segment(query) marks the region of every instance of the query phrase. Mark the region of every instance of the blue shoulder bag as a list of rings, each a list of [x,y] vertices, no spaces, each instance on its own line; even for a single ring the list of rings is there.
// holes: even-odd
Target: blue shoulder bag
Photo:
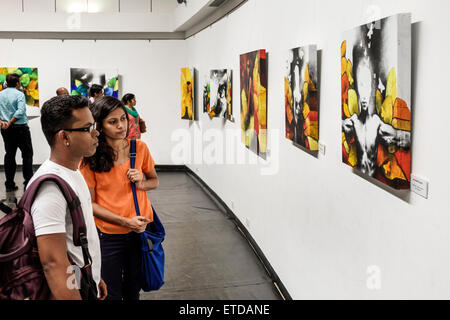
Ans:
[[[153,215],[153,221],[147,225],[147,230],[140,234],[141,239],[142,257],[142,265],[141,269],[142,275],[141,288],[146,292],[160,289],[164,282],[164,267],[165,257],[164,250],[162,246],[162,242],[165,237],[165,230],[152,205]],[[133,170],[135,166],[136,150],[136,140],[130,140],[131,144],[130,149],[130,157],[131,167]],[[136,187],[134,181],[131,184],[136,212],[139,217],[140,214],[139,206],[136,192]]]

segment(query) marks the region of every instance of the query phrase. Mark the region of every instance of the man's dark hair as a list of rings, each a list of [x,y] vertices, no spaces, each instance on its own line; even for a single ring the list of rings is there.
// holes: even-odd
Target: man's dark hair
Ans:
[[[97,84],[93,84],[89,90],[89,96],[94,98],[95,94],[101,93],[103,89],[103,87],[102,86]]]
[[[46,101],[41,108],[41,124],[43,132],[51,148],[54,143],[54,138],[57,132],[64,128],[70,127],[76,119],[73,116],[72,111],[78,109],[88,107],[88,101],[86,97],[79,96],[60,95],[62,96],[56,96]]]
[[[20,76],[16,74],[8,74],[6,77],[7,87],[11,88],[15,88],[20,81]]]

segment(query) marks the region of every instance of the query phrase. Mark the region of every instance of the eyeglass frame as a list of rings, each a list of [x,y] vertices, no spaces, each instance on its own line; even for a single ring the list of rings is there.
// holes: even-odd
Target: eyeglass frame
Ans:
[[[93,130],[97,130],[97,124],[95,121],[94,123],[88,126],[89,127],[79,128],[63,128],[58,130],[57,132],[61,131],[61,130],[65,131],[74,132],[86,132],[91,134]]]

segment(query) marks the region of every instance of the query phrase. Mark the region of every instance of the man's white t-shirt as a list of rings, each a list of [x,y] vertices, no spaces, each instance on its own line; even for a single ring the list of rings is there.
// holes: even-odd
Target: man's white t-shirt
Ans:
[[[73,225],[70,213],[65,198],[57,185],[52,182],[45,182],[40,188],[36,196],[32,206],[31,211],[35,229],[36,237],[48,234],[65,233],[68,252],[74,263],[80,267],[84,266],[84,261],[81,247],[74,246],[73,241]],[[100,280],[101,258],[100,244],[98,234],[94,220],[93,212],[90,193],[86,183],[82,175],[78,170],[74,171],[47,159],[40,167],[33,176],[28,185],[29,185],[38,177],[45,174],[56,174],[67,182],[75,192],[79,198],[81,205],[87,230],[88,246],[90,254],[92,258],[92,271],[94,279],[98,286]]]

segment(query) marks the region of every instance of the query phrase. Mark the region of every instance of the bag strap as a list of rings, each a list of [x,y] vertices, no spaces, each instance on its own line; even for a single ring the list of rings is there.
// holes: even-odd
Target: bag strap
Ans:
[[[82,248],[83,255],[85,266],[90,265],[92,261],[88,248],[87,231],[83,213],[81,207],[81,203],[77,195],[66,181],[57,175],[53,174],[44,174],[36,179],[32,184],[27,187],[26,191],[19,202],[17,207],[20,207],[27,212],[31,213],[31,207],[39,190],[43,183],[48,181],[53,182],[57,185],[67,202],[73,225],[73,242],[75,246],[81,246]]]
[[[136,150],[136,141],[137,140],[133,139],[131,140],[130,141],[130,155],[129,153],[130,159],[130,168],[133,169],[135,168]],[[136,186],[134,182],[131,182],[131,186],[133,194],[134,203],[137,216],[140,216],[140,211],[137,197],[136,190]]]

